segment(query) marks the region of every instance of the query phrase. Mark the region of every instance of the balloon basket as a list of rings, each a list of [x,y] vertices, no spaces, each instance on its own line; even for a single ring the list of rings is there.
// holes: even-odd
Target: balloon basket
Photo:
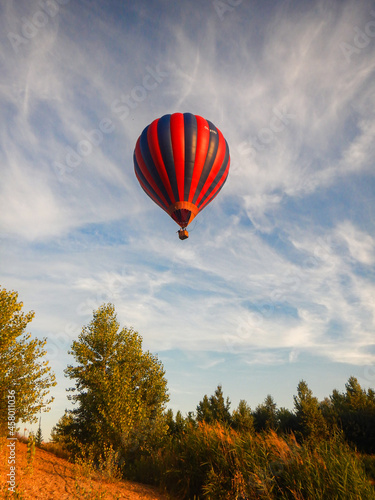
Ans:
[[[184,240],[188,238],[189,236],[189,234],[187,230],[185,229],[180,229],[178,232],[179,238],[180,240]]]

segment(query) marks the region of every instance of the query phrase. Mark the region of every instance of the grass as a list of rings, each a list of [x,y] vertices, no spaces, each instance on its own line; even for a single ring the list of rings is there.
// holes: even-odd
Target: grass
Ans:
[[[42,443],[42,444],[41,448],[57,456],[57,457],[69,460],[71,459],[71,455],[60,443],[48,442],[46,443]]]
[[[183,433],[167,440],[152,454],[139,456],[131,466],[138,474],[137,481],[156,483],[163,486],[165,490],[181,499],[202,500],[207,499],[226,500],[264,499],[297,500],[375,500],[375,456],[355,453],[338,433],[327,440],[298,442],[293,435],[281,436],[272,431],[262,434],[236,431],[218,424],[209,425],[201,422],[197,427],[189,425]],[[74,493],[76,498],[100,500],[105,498],[104,490],[97,485],[117,483],[120,477],[118,458],[112,447],[106,447],[99,459],[94,459],[94,450],[83,446],[71,467]],[[30,442],[25,454],[25,471],[29,468],[27,475],[33,475],[34,457],[32,443]],[[43,444],[43,449],[54,453],[60,457],[66,458],[66,452],[61,446],[51,443]],[[23,491],[19,490],[12,498],[23,499]],[[1,498],[11,498],[3,488]]]
[[[357,498],[363,500],[375,500],[375,491],[369,480],[361,458],[337,435],[326,441],[310,442],[302,445],[297,442],[293,435],[282,437],[273,432],[261,435],[241,433],[217,424],[213,425],[201,424],[196,428],[190,427],[185,434],[173,440],[153,458],[158,462],[160,480],[166,489],[184,499],[192,498],[226,500],[253,499],[299,499],[324,500],[329,499],[352,500]]]
[[[357,454],[343,439],[339,433],[327,440],[298,442],[293,435],[281,436],[272,431],[262,434],[239,432],[216,423],[212,425],[201,423],[197,427],[192,425],[179,435],[168,438],[153,454],[137,456],[130,467],[136,481],[161,485],[169,493],[183,499],[243,500],[247,499],[314,500],[354,500],[375,500],[375,456]],[[112,447],[106,448],[99,459],[94,460],[94,450],[83,446],[81,451],[75,458],[74,470],[77,494],[81,498],[101,498],[100,493],[91,489],[91,481],[118,481],[121,475],[117,464],[119,459]],[[64,449],[55,444],[42,445],[59,456],[64,455]],[[86,487],[82,487],[84,477],[86,481]]]

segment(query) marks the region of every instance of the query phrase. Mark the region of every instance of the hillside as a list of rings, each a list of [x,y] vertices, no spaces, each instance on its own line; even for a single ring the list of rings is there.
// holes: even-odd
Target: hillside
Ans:
[[[20,495],[16,497],[25,500],[56,500],[87,499],[98,500],[109,499],[114,500],[118,499],[135,500],[166,500],[170,498],[151,487],[127,481],[121,481],[112,483],[101,480],[99,478],[93,479],[85,476],[83,469],[78,467],[64,459],[60,458],[49,452],[36,448],[32,471],[27,468],[27,445],[18,441],[16,447],[16,482]],[[7,462],[8,454],[2,442],[1,445],[0,477],[1,481],[0,486],[1,498],[7,498],[7,475],[10,471]]]

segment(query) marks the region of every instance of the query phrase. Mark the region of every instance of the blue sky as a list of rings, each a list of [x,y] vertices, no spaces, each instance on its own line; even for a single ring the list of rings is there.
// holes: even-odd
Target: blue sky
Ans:
[[[329,395],[335,387],[342,392],[349,377],[354,374],[365,388],[375,385],[375,164],[375,3],[368,1],[192,1],[188,2],[154,1],[19,0],[0,3],[0,218],[1,286],[17,290],[26,310],[35,310],[36,316],[29,329],[33,335],[48,338],[48,357],[58,379],[52,411],[42,418],[45,437],[69,405],[65,389],[71,385],[62,372],[71,359],[67,354],[70,344],[91,319],[93,310],[106,301],[115,304],[121,326],[132,327],[142,335],[145,348],[156,354],[165,366],[171,409],[185,413],[194,409],[205,393],[210,395],[220,383],[233,408],[244,398],[253,409],[271,393],[279,406],[292,408],[298,382],[304,378],[319,399]],[[192,222],[189,240],[179,241],[176,224],[144,194],[134,175],[132,157],[135,143],[143,128],[156,118],[172,112],[192,112],[212,121],[224,134],[231,152],[231,171],[221,194]]]

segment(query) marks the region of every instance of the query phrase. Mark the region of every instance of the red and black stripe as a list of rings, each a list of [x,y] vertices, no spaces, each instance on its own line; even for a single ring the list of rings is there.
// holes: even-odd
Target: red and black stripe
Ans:
[[[141,186],[150,198],[168,213],[182,227],[186,227],[197,214],[215,198],[224,184],[228,175],[230,160],[228,144],[220,131],[209,121],[199,116],[188,113],[176,113],[171,115],[166,115],[154,121],[144,129],[137,142],[134,153],[134,163],[135,173]]]

